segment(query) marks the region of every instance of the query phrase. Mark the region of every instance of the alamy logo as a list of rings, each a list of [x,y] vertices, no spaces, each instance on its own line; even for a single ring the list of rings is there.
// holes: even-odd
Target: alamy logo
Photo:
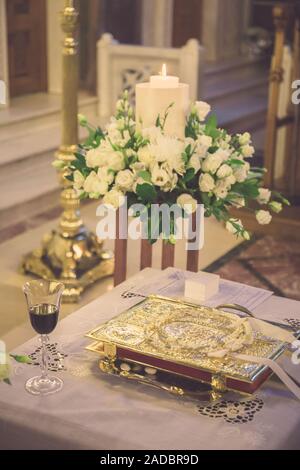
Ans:
[[[300,79],[296,80],[294,80],[292,84],[292,88],[296,90],[292,93],[292,95],[291,99],[293,104],[298,105],[300,102]]]
[[[164,239],[178,240],[186,239],[186,250],[197,250],[202,248],[204,243],[204,208],[203,204],[197,204],[195,208],[189,204],[185,204],[184,207],[179,207],[176,203],[170,206],[167,204],[153,204],[149,207],[142,204],[133,204],[129,209],[126,196],[123,201],[119,201],[119,210],[117,214],[115,207],[109,204],[100,204],[96,211],[96,216],[101,218],[96,227],[96,233],[99,238],[103,240],[108,239],[114,240],[116,236],[121,239],[133,239],[131,240],[146,239],[157,240],[162,233]],[[128,222],[128,214],[132,219]],[[116,218],[116,217],[118,217],[118,224]]]
[[[7,101],[7,91],[5,82],[2,80],[0,80],[0,105],[5,105]]]

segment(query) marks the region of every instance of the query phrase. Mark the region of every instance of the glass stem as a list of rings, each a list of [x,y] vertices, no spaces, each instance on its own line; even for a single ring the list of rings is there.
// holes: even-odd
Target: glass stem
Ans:
[[[48,336],[46,335],[41,335],[42,351],[41,361],[42,379],[46,379],[48,374],[48,367],[47,352],[47,348],[46,348],[48,340]]]

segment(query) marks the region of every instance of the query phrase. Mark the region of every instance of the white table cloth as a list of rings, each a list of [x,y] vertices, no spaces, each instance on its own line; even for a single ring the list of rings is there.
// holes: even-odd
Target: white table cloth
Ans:
[[[158,449],[300,449],[300,402],[275,378],[270,379],[252,399],[244,398],[238,403],[220,403],[207,406],[173,397],[140,384],[130,383],[117,377],[106,376],[98,370],[98,357],[84,350],[89,341],[83,334],[137,302],[136,298],[126,294],[126,290],[138,280],[158,275],[156,270],[147,269],[60,322],[51,337],[51,369],[62,368],[57,374],[64,380],[64,388],[60,393],[42,397],[32,396],[25,391],[24,384],[28,378],[38,373],[38,366],[13,363],[12,386],[0,382],[0,448],[5,449],[140,449],[145,450]],[[255,313],[266,318],[286,318],[300,323],[300,302],[272,296],[256,309]],[[32,354],[39,346],[38,338],[34,338],[17,349],[18,354]],[[287,357],[284,361],[284,367],[300,380],[300,366],[293,366]]]

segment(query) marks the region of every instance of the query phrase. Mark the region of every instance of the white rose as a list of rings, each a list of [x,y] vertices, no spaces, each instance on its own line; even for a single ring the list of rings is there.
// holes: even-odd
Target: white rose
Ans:
[[[230,186],[236,183],[236,179],[234,175],[231,175],[223,179],[226,180],[227,187],[228,186]]]
[[[197,201],[190,195],[185,193],[185,194],[180,195],[177,199],[177,204],[183,209],[184,209],[187,214],[190,214],[195,212],[197,208]]]
[[[212,139],[210,136],[202,135],[197,139],[196,144],[196,152],[200,158],[204,158],[206,156],[207,150],[211,147],[212,143]]]
[[[115,181],[116,187],[124,191],[131,191],[133,187],[134,180],[135,178],[133,172],[128,169],[126,170],[120,171],[116,176]]]
[[[166,192],[170,192],[171,191],[176,187],[178,180],[178,175],[172,171],[172,170],[167,162],[166,162],[162,164],[160,168],[165,171],[166,171],[169,177],[169,181],[163,186],[161,187],[162,191]]]
[[[170,183],[171,178],[169,174],[166,170],[161,168],[157,163],[153,168],[152,170],[151,179],[152,183],[157,186],[162,187]]]
[[[222,161],[226,161],[229,157],[230,155],[230,151],[226,150],[228,149],[219,148],[214,154],[214,155],[220,157]]]
[[[258,223],[262,225],[266,225],[270,223],[272,219],[272,217],[269,211],[261,210],[260,210],[256,212],[256,218]]]
[[[124,157],[121,152],[113,151],[108,155],[107,156],[106,163],[109,169],[110,169],[116,172],[120,171],[124,169],[125,165]]]
[[[201,165],[199,156],[194,154],[190,159],[188,163],[187,169],[188,168],[193,168],[196,175],[197,172],[198,173],[201,168]]]
[[[217,177],[220,178],[225,178],[231,175],[232,175],[232,169],[229,165],[225,164],[222,164],[218,170],[217,173]]]
[[[211,106],[207,103],[203,101],[196,101],[193,107],[193,111],[195,111],[196,112],[198,116],[200,121],[204,121],[208,114],[211,110]]]
[[[233,171],[233,174],[236,179],[237,182],[241,182],[240,183],[245,181],[248,175],[249,169],[250,171],[250,166],[248,162],[246,162],[241,166],[240,166]]]
[[[139,161],[145,165],[148,168],[152,166],[154,162],[154,157],[151,155],[148,144],[147,146],[141,147],[138,151],[138,157]]]
[[[122,136],[120,131],[118,128],[117,120],[114,118],[112,118],[110,122],[106,127],[107,134],[111,142],[118,145],[120,144],[122,140]]]
[[[93,170],[86,179],[84,183],[84,190],[85,192],[90,194],[91,193],[95,195],[105,195],[108,190],[108,185],[106,181],[101,181],[98,177],[97,175]]]
[[[224,179],[222,180],[217,181],[216,185],[213,191],[216,197],[222,199],[226,198],[228,194],[228,187],[225,180]]]
[[[238,208],[246,206],[245,205],[245,199],[242,197],[238,196],[233,198],[235,199],[231,201],[231,205],[233,205],[233,206]]]
[[[239,144],[242,145],[246,145],[250,143],[251,137],[250,133],[249,132],[245,132],[245,133],[239,135]]]
[[[252,157],[255,151],[254,147],[251,145],[250,145],[246,144],[248,145],[243,145],[241,148],[242,153],[244,157]]]
[[[272,211],[276,213],[280,213],[281,212],[283,207],[282,204],[282,203],[276,201],[272,201],[269,205],[269,206],[272,210]]]
[[[185,171],[185,165],[181,155],[177,155],[172,158],[169,158],[167,162],[166,162],[171,170],[173,170],[180,175],[183,175]]]
[[[132,164],[131,163],[130,167],[134,174],[136,175],[141,171],[145,171],[146,169],[146,165],[144,163],[140,162],[136,162]]]
[[[77,169],[74,173],[74,180],[73,185],[74,189],[79,190],[82,188],[84,183],[85,179],[81,172],[78,170]]]
[[[124,194],[120,191],[114,188],[113,189],[106,193],[104,197],[103,198],[103,203],[109,205],[110,205],[117,209],[119,207],[123,205],[125,200]]]
[[[209,192],[213,190],[215,186],[214,178],[211,175],[207,174],[201,174],[199,180],[199,185],[200,191],[205,192]]]
[[[89,168],[93,168],[101,166],[101,165],[103,162],[103,154],[100,148],[98,147],[99,148],[91,149],[89,150],[86,155],[86,163]]]
[[[99,180],[105,182],[109,185],[111,185],[113,182],[114,178],[114,174],[111,171],[110,172],[108,167],[103,167],[99,168],[97,173]]]
[[[259,188],[259,194],[257,198],[255,199],[257,200],[259,204],[264,205],[262,204],[267,204],[269,201],[271,196],[271,192],[269,189],[265,188]]]
[[[240,219],[230,218],[226,223],[226,228],[229,232],[233,234],[237,234],[239,231],[240,230],[238,229],[243,230],[243,226],[241,221]]]
[[[206,157],[203,161],[202,164],[202,169],[204,172],[208,172],[213,174],[216,173],[222,162],[222,157],[219,155],[215,154],[211,154]]]

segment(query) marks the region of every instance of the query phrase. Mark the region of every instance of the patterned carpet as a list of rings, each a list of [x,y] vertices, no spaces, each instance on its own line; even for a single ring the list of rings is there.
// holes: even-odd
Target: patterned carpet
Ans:
[[[300,242],[281,240],[270,236],[266,236],[244,243],[215,262],[205,270],[220,274],[223,278],[271,290],[277,295],[300,300]]]

